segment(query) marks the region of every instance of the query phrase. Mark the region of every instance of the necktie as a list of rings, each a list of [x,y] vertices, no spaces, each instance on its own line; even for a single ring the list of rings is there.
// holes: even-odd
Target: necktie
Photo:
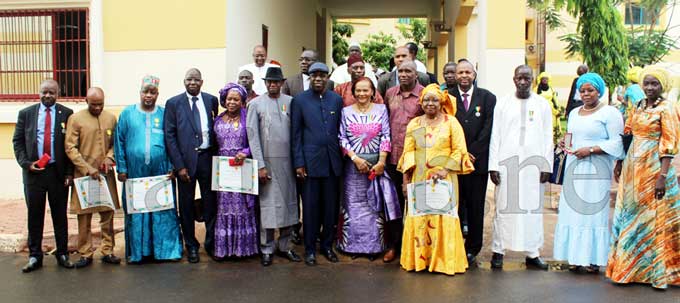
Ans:
[[[468,96],[470,96],[466,93],[465,93],[462,95],[463,99],[463,103],[466,111],[468,111],[469,107],[469,103]]]
[[[192,111],[194,119],[194,123],[198,131],[202,133],[202,131],[200,113],[198,109],[197,104],[198,99],[195,95],[191,98],[192,104]],[[201,138],[201,143],[202,141],[202,135]]]
[[[43,153],[49,155],[51,158],[51,133],[52,131],[51,110],[50,108],[46,108],[46,112],[44,130],[44,138]]]

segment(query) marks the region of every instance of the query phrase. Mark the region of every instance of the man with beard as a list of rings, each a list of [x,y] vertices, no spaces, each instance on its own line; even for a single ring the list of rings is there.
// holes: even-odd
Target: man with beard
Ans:
[[[318,52],[311,49],[303,51],[300,56],[299,61],[300,73],[288,77],[282,86],[281,93],[294,97],[300,93],[309,89],[310,87],[310,76],[308,72],[309,67],[314,63],[318,61]],[[326,90],[333,90],[335,84],[332,80],[328,80],[326,86]]]
[[[302,193],[304,225],[305,263],[311,266],[316,265],[316,240],[322,227],[320,241],[321,254],[332,263],[338,262],[337,256],[332,250],[338,217],[338,184],[342,171],[342,156],[338,136],[342,106],[342,100],[340,96],[326,88],[329,70],[325,64],[317,62],[310,66],[309,71],[311,82],[310,89],[294,97],[291,104],[292,135],[291,150],[293,157],[293,166],[296,170],[296,177],[304,182]]]
[[[13,144],[16,160],[22,168],[25,198],[28,211],[28,236],[29,262],[22,268],[22,272],[31,272],[42,267],[43,256],[42,243],[46,200],[48,196],[57,249],[55,255],[59,266],[67,268],[73,268],[73,264],[69,261],[68,250],[67,204],[68,187],[72,183],[73,166],[69,158],[64,153],[64,134],[67,120],[73,114],[72,110],[56,102],[59,94],[58,82],[51,80],[46,80],[41,83],[39,92],[40,103],[27,107],[19,112],[13,138]],[[49,156],[49,160],[45,164],[38,161],[45,155]]]
[[[335,87],[334,91],[342,97],[343,101],[343,106],[345,107],[353,105],[356,101],[353,95],[353,86],[356,81],[361,78],[365,76],[366,65],[361,55],[357,54],[351,54],[347,61],[352,81],[341,84]],[[382,104],[384,103],[383,99],[381,95],[374,92],[372,103]]]

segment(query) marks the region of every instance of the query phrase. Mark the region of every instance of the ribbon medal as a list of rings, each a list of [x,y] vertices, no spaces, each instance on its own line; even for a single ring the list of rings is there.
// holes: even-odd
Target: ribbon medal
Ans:
[[[481,107],[480,106],[476,106],[475,108],[476,112],[475,115],[476,117],[480,117],[481,116],[480,109]]]
[[[285,114],[286,112],[286,108],[287,108],[285,104],[283,104],[282,107],[282,113]]]
[[[157,129],[160,125],[160,119],[158,118],[154,118],[154,124]]]
[[[533,121],[534,119],[534,112],[533,110],[529,110],[529,121]]]

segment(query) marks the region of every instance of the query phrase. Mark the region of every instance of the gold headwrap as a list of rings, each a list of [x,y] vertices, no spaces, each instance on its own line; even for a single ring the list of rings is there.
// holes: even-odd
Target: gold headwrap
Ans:
[[[626,78],[631,82],[636,83],[640,83],[640,73],[642,70],[642,68],[638,66],[634,66],[627,71]]]
[[[446,91],[442,91],[439,85],[435,84],[430,84],[422,90],[419,100],[422,107],[423,99],[427,94],[434,94],[438,96],[440,100],[441,109],[444,113],[448,115],[455,116],[456,112],[456,108],[453,103],[456,101],[456,98],[450,95]]]
[[[548,86],[552,88],[552,75],[547,72],[543,72],[539,74],[539,75],[535,80],[535,87],[539,87],[537,86],[540,85],[542,77],[543,78],[547,78],[548,80]]]
[[[660,83],[662,87],[662,93],[666,93],[671,90],[672,87],[670,75],[666,69],[656,66],[649,66],[644,68],[640,74],[640,77],[643,81],[646,76],[652,76],[657,79]]]

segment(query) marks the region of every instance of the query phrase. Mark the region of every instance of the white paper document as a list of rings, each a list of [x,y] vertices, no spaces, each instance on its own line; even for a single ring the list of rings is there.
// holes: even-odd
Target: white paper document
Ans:
[[[113,210],[116,210],[106,180],[102,175],[99,181],[88,176],[73,179],[74,185],[74,189],[76,191],[80,204],[82,210],[95,207],[107,207]]]
[[[126,207],[126,213],[129,214],[155,212],[174,208],[174,193],[172,187],[172,181],[168,179],[168,175],[161,175],[150,177],[128,179],[125,183]]]
[[[440,181],[436,182],[428,180],[424,182],[412,183],[407,185],[408,203],[408,211],[410,216],[433,215],[445,215],[458,217],[457,208],[457,193],[455,193],[453,185],[447,181]]]
[[[237,166],[230,166],[229,160],[235,158],[231,157],[219,156],[213,156],[212,181],[212,191],[222,191],[244,193],[255,195],[258,195],[258,168],[257,160],[249,159],[245,159],[243,165]]]

